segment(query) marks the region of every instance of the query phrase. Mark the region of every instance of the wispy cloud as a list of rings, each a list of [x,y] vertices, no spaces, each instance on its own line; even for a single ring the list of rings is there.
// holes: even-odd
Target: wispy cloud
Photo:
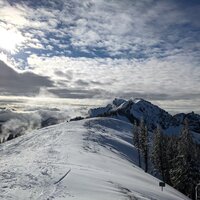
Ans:
[[[168,56],[172,50],[176,53],[186,52],[191,54],[197,45],[195,39],[199,38],[198,30],[199,26],[198,17],[198,13],[199,5],[188,4],[188,6],[184,6],[185,4],[178,3],[175,1],[137,1],[139,0],[132,1],[128,0],[124,1],[114,1],[96,0],[98,1],[89,0],[82,2],[77,0],[73,1],[62,1],[55,3],[52,1],[30,3],[32,1],[17,1],[11,4],[4,0],[1,4],[1,21],[4,25],[18,28],[18,31],[26,37],[27,41],[24,45],[24,48],[41,48],[50,52],[51,49],[44,47],[48,45],[54,46],[61,54],[64,47],[73,53],[89,53],[94,56],[123,56],[139,58],[144,57],[159,56]],[[34,42],[37,38],[37,43]]]
[[[149,94],[149,97],[154,98],[154,94],[158,99],[159,93],[161,99],[163,93],[167,99],[173,99],[182,98],[183,94],[187,96],[192,94],[199,98],[200,96],[198,91],[200,86],[199,82],[200,72],[198,65],[190,65],[190,58],[184,58],[176,56],[161,59],[153,58],[146,60],[139,61],[134,59],[129,59],[93,58],[81,58],[59,57],[40,57],[33,55],[27,60],[33,72],[41,75],[45,73],[47,75],[52,78],[57,85],[57,87],[70,88],[76,88],[84,90],[85,87],[91,90],[104,88],[105,94],[109,96],[118,95],[130,97],[134,92],[142,95]],[[98,84],[94,82],[98,80]],[[68,93],[66,92],[66,98]]]
[[[145,0],[127,0],[123,1],[89,0],[82,1],[76,0],[43,0],[39,1],[25,0],[0,0],[0,35],[4,34],[0,39],[0,47],[1,55],[6,55],[16,67],[30,72],[41,78],[45,75],[43,86],[47,87],[47,91],[62,97],[75,98],[110,98],[114,96],[120,96],[129,97],[135,95],[159,100],[163,99],[186,100],[189,96],[196,99],[200,99],[199,93],[200,73],[199,67],[200,59],[199,55],[200,43],[200,29],[199,16],[200,4],[196,1],[181,1],[171,0],[167,1]],[[8,39],[4,33],[10,34],[13,38],[12,46],[8,46]]]

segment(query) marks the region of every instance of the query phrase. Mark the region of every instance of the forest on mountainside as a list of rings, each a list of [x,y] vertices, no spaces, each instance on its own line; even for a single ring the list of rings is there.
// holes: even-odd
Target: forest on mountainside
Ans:
[[[149,139],[148,129],[143,120],[141,120],[139,124],[134,123],[133,134],[133,143],[138,151],[138,166],[144,168],[145,172],[149,172],[149,161],[153,164],[154,172],[157,176],[161,176],[163,181],[164,182],[170,185],[186,195],[192,199],[195,199],[195,189],[196,185],[200,182],[200,163],[199,159],[200,155],[200,145],[193,140],[191,131],[189,130],[189,126],[187,118],[186,118],[182,129],[180,133],[173,136],[170,136],[163,133],[162,128],[158,125],[156,129],[153,132],[153,139],[151,142]],[[145,162],[141,162],[142,159]],[[144,163],[144,166],[141,164]]]

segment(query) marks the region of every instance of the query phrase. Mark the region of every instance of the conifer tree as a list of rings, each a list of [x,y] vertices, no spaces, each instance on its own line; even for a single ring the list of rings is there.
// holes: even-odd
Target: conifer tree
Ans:
[[[194,190],[195,186],[198,182],[200,179],[200,172],[198,163],[196,159],[195,158],[195,152],[194,145],[191,134],[189,130],[188,120],[186,118],[184,121],[184,125],[179,139],[177,148],[178,150],[178,154],[176,158],[175,160],[174,158],[174,166],[172,170],[171,171],[171,179],[172,183],[175,188],[189,196],[191,198],[195,197],[194,196]]]
[[[154,132],[154,137],[152,150],[152,154],[151,156],[152,162],[157,170],[159,171],[162,176],[163,181],[169,183],[170,183],[169,170],[169,159],[167,153],[167,149],[168,137],[164,136],[160,126],[158,124],[157,127],[155,131]]]
[[[140,144],[139,133],[139,129],[138,129],[136,121],[134,122],[133,131],[133,145],[137,148],[138,154],[138,166],[141,167],[141,156],[140,153],[141,155],[140,148]]]
[[[142,118],[139,128],[139,138],[141,150],[144,160],[145,168],[145,172],[149,171],[148,170],[148,149],[149,151],[148,146],[148,132],[147,125],[146,127],[144,121]]]
[[[166,146],[165,144],[166,148],[166,157],[167,167],[165,180],[168,184],[172,185],[170,172],[175,168],[175,162],[178,155],[178,151],[177,148],[178,144],[178,140],[177,136],[165,136]]]
[[[153,164],[154,164],[154,166],[162,175],[163,180],[164,180],[163,167],[163,145],[162,147],[163,140],[163,136],[161,132],[161,129],[159,125],[157,125],[157,127],[154,132],[154,136],[153,143],[151,159]]]

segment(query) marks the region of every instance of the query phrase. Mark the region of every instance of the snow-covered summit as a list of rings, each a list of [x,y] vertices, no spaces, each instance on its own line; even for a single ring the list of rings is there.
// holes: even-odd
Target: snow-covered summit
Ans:
[[[117,117],[122,116],[126,118],[131,122],[135,121],[133,120],[139,121],[142,119],[144,120],[150,130],[154,129],[155,128],[157,124],[159,124],[165,129],[169,127],[170,125],[178,123],[177,122],[177,120],[171,115],[169,113],[155,105],[143,99],[139,98],[127,100],[121,99],[117,99],[117,98],[113,100],[112,104],[107,105],[106,107],[102,107],[93,109],[90,109],[89,112],[90,117],[105,116],[110,116]]]
[[[51,199],[62,200],[69,199],[88,200],[121,200],[129,199],[148,200],[152,199],[157,200],[188,200],[188,198],[174,189],[167,185],[162,192],[159,186],[159,180],[146,173],[136,165],[137,161],[137,155],[136,150],[132,144],[131,124],[126,122],[111,118],[96,118],[66,123],[37,130],[0,145],[0,199],[26,200],[29,199],[38,200]]]

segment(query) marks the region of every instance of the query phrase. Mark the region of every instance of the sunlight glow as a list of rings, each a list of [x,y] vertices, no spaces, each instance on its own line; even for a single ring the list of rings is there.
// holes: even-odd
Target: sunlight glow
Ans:
[[[12,53],[16,52],[18,47],[24,42],[24,38],[21,33],[13,30],[8,30],[1,27],[0,28],[0,49],[2,49],[7,51],[11,53]]]

